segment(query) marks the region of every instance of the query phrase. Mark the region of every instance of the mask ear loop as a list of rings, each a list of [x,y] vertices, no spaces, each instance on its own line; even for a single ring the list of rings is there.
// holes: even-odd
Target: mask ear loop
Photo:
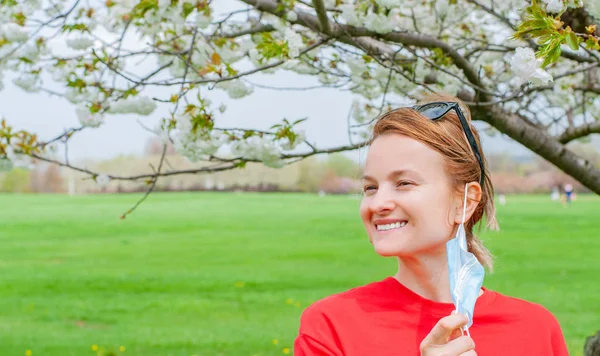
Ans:
[[[468,186],[468,182],[465,186],[464,200],[463,207],[463,211],[462,224],[464,225],[466,217],[467,198]]]
[[[462,224],[461,224],[464,231],[464,225],[466,217],[467,197],[468,188],[468,184],[469,183],[465,184],[465,191],[464,196],[463,211]],[[461,331],[463,335],[466,333],[466,335],[470,337],[470,333],[468,328],[465,324],[464,328],[461,327]],[[467,317],[469,317],[468,314]]]

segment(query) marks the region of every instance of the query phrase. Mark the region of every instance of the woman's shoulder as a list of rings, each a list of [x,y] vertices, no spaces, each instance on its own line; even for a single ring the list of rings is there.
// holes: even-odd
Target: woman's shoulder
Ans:
[[[347,290],[335,293],[322,298],[314,302],[307,307],[303,313],[303,317],[318,316],[335,314],[337,311],[343,312],[364,300],[368,300],[385,294],[389,283],[389,278],[386,279],[351,288]]]
[[[506,295],[495,291],[489,291],[494,293],[493,303],[489,305],[495,314],[502,314],[507,315],[516,314],[525,319],[534,320],[538,321],[542,323],[547,322],[554,323],[556,322],[556,318],[551,311],[541,304],[520,298]]]

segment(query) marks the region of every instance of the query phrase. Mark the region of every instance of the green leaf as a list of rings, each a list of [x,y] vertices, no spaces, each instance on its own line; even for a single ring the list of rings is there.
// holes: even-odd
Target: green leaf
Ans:
[[[574,32],[569,32],[566,37],[566,41],[570,48],[576,51],[579,49],[579,42],[578,38]]]
[[[553,63],[557,61],[560,56],[562,51],[560,45],[557,45],[549,51],[548,55],[545,57],[544,61],[540,67],[544,68],[548,65]]]
[[[297,124],[307,120],[307,118],[301,118],[303,119],[299,119],[293,122],[292,125],[293,126]]]
[[[183,5],[183,17],[184,19],[194,10],[195,6],[191,3],[185,2]]]

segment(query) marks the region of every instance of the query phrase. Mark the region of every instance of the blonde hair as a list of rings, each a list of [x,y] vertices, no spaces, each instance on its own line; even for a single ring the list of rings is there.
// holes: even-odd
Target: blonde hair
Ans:
[[[445,114],[441,119],[434,121],[430,120],[411,108],[400,108],[388,112],[382,115],[375,124],[369,146],[377,137],[388,134],[400,134],[421,142],[438,152],[443,156],[448,174],[453,181],[454,188],[458,191],[468,182],[479,182],[482,174],[479,164],[468,142],[456,113],[452,110]],[[468,122],[480,152],[484,167],[482,193],[481,199],[471,217],[465,224],[466,237],[469,251],[475,255],[481,264],[491,271],[493,267],[493,257],[489,251],[473,233],[473,228],[485,215],[487,222],[487,228],[497,230],[498,226],[494,201],[494,189],[488,173],[487,162],[481,148],[479,134],[471,122],[471,115],[468,107],[457,98],[444,95],[437,94],[426,98],[418,104],[438,101],[455,102],[459,104],[460,108]]]

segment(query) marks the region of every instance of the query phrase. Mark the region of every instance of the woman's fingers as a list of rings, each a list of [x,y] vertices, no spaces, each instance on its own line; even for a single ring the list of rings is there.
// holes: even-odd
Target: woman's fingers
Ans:
[[[461,356],[477,356],[477,353],[473,350],[471,350],[467,352],[460,355]]]
[[[445,355],[459,355],[464,356],[466,352],[474,351],[475,345],[474,340],[467,336],[460,336],[460,337],[449,342],[441,348],[444,352],[442,353]]]
[[[421,348],[431,345],[443,345],[447,343],[450,337],[457,328],[459,331],[462,326],[466,325],[468,320],[466,316],[459,314],[453,314],[440,319],[430,332],[421,343]]]

